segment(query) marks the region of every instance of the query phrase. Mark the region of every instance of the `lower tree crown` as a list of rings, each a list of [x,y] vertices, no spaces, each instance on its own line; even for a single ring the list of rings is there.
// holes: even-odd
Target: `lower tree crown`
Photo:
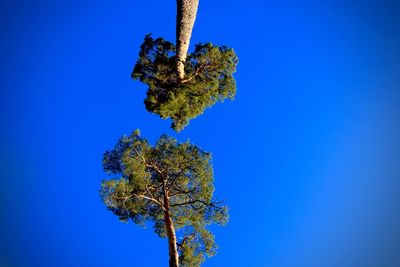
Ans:
[[[166,226],[164,218],[165,212],[169,213],[176,230],[180,264],[184,266],[199,266],[205,260],[205,256],[214,256],[217,247],[212,234],[205,226],[215,223],[223,226],[228,220],[228,208],[213,199],[214,188],[213,181],[213,171],[211,163],[211,155],[198,147],[188,142],[178,143],[174,138],[164,135],[160,137],[155,146],[151,146],[148,141],[140,137],[140,132],[136,131],[130,135],[121,137],[114,148],[104,154],[103,167],[108,174],[116,177],[102,182],[100,193],[101,197],[109,210],[118,216],[120,220],[126,222],[130,220],[142,226],[151,225],[160,237],[166,237]]]

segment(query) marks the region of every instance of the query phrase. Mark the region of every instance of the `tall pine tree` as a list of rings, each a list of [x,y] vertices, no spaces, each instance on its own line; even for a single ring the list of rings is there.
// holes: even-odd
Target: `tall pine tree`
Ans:
[[[103,166],[106,172],[114,176],[111,180],[103,181],[100,194],[108,209],[118,216],[121,221],[131,220],[135,223],[141,225],[149,224],[153,226],[155,233],[168,239],[169,255],[169,267],[183,266],[192,267],[200,266],[207,256],[213,256],[217,250],[212,233],[206,228],[209,224],[216,223],[222,225],[226,223],[228,218],[227,207],[213,199],[214,188],[213,173],[211,162],[211,155],[189,142],[179,143],[173,138],[163,135],[158,141],[155,146],[151,146],[148,141],[140,137],[139,131],[137,130],[129,136],[122,136],[114,148],[104,154]]]

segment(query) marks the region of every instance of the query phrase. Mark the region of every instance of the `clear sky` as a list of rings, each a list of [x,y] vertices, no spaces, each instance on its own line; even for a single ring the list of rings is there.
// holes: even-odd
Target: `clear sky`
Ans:
[[[150,228],[144,230],[132,223],[124,224],[105,208],[98,194],[100,183],[106,176],[101,167],[103,152],[113,147],[120,136],[137,128],[153,143],[165,132],[183,142],[188,140],[213,154],[216,185],[215,196],[230,206],[230,221],[226,227],[213,227],[219,249],[216,256],[206,261],[206,267],[244,266],[269,267],[400,267],[400,30],[399,6],[393,1],[256,1],[201,0],[191,43],[208,42],[233,47],[239,57],[236,100],[218,104],[190,123],[179,135],[169,128],[170,122],[146,111],[143,102],[146,86],[129,78],[144,36],[148,32],[175,42],[175,1],[76,1],[15,0],[1,2],[1,79],[0,112],[1,117],[0,169],[1,179],[0,266],[24,267],[71,266],[168,266],[167,241],[156,236]]]

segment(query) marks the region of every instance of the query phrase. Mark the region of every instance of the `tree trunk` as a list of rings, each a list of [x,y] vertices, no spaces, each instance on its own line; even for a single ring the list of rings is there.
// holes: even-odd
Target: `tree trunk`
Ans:
[[[189,46],[191,36],[193,27],[195,20],[198,7],[199,0],[177,0],[177,11],[176,34],[176,43],[177,47],[176,60],[177,75],[180,80],[183,80],[185,75],[184,68],[187,53]]]
[[[164,207],[165,209],[164,214],[164,218],[165,222],[169,248],[169,267],[179,267],[179,257],[177,249],[177,243],[174,225],[170,214],[170,209],[169,198],[166,192],[164,190]]]

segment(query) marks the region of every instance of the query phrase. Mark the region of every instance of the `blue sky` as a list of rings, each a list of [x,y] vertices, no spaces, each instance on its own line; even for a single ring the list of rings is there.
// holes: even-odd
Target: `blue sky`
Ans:
[[[157,237],[150,228],[145,230],[131,223],[123,224],[105,208],[98,195],[99,184],[106,176],[100,165],[104,151],[113,147],[120,136],[138,128],[153,144],[164,132],[182,141],[190,141],[213,154],[217,197],[230,206],[230,221],[226,227],[212,227],[220,248],[216,256],[207,260],[204,266],[311,267],[400,266],[400,212],[398,195],[400,170],[400,31],[399,6],[390,1],[201,1],[191,43],[208,42],[233,47],[240,59],[236,75],[238,92],[235,100],[217,104],[195,120],[178,135],[169,128],[170,122],[147,112],[143,103],[146,86],[129,78],[145,33],[175,41],[175,1],[63,1],[18,1],[1,2],[1,113],[1,195],[2,209],[0,266],[167,266],[167,241]]]

